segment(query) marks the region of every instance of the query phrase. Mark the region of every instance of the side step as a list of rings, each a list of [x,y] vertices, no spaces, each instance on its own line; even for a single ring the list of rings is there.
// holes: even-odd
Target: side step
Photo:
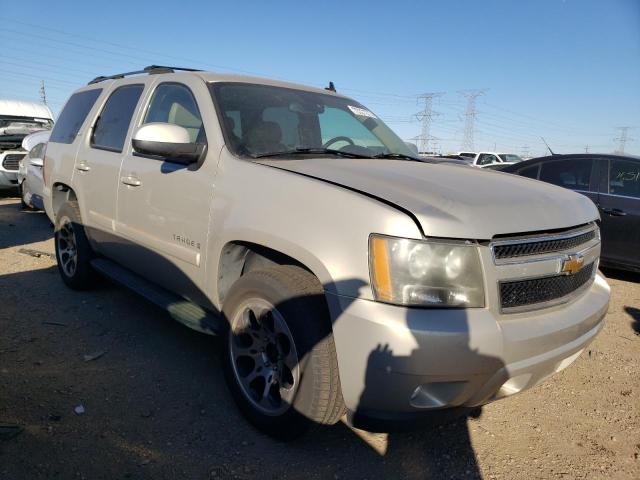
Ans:
[[[91,261],[91,265],[96,271],[117,283],[135,292],[166,311],[173,318],[191,329],[208,334],[219,334],[222,330],[222,317],[161,287],[154,284],[110,260],[102,258],[97,258]]]

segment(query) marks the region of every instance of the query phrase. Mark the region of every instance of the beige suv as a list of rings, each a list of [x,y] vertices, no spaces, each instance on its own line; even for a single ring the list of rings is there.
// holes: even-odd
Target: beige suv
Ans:
[[[276,81],[154,66],[138,72],[97,78],[73,94],[62,111],[45,151],[45,209],[55,221],[55,245],[60,273],[65,284],[79,290],[90,287],[96,273],[106,275],[155,302],[191,329],[223,336],[223,363],[230,390],[248,419],[263,430],[278,437],[293,437],[312,424],[333,424],[341,418],[370,429],[385,428],[390,423],[418,421],[444,409],[463,411],[528,389],[572,363],[600,331],[609,301],[609,287],[598,271],[600,244],[597,209],[587,198],[567,190],[525,178],[420,159],[376,115],[358,102],[335,92]]]

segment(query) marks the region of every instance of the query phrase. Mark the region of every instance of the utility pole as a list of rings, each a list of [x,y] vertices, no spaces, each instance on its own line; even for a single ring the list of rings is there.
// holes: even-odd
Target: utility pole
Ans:
[[[484,95],[488,89],[476,89],[474,90],[467,90],[459,91],[458,93],[467,99],[467,106],[465,114],[465,125],[463,145],[463,150],[475,151],[474,142],[474,137],[475,119],[477,115],[476,104],[476,99],[480,96]]]
[[[44,80],[41,81],[40,94],[41,100],[43,104],[47,105],[46,92]]]
[[[417,102],[423,101],[424,103],[423,110],[414,115],[422,123],[420,136],[416,137],[420,140],[419,147],[419,152],[427,152],[429,147],[429,140],[435,140],[435,137],[430,137],[430,131],[431,123],[434,117],[441,114],[432,110],[433,99],[443,96],[446,92],[432,92],[426,93],[417,96]]]
[[[619,142],[618,150],[614,152],[624,156],[625,151],[625,147],[627,142],[635,139],[628,137],[628,132],[631,127],[627,126],[624,126],[615,128],[620,132],[618,137],[614,138],[614,142],[615,141]]]

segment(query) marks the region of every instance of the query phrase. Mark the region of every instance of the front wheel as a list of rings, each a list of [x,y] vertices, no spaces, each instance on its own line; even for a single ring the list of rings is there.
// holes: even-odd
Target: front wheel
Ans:
[[[225,299],[223,312],[229,326],[223,345],[223,362],[227,383],[240,409],[255,426],[269,435],[282,439],[295,438],[313,424],[335,424],[344,413],[337,362],[330,320],[322,287],[316,278],[304,269],[294,266],[277,266],[266,269],[251,271],[236,281]]]

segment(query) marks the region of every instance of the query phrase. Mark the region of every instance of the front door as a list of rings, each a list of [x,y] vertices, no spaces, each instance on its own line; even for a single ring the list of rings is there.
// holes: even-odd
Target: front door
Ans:
[[[603,260],[619,266],[633,266],[640,269],[640,160],[622,159],[611,159],[603,164],[609,166],[603,173],[606,179],[599,197],[599,203],[601,218],[602,252]]]
[[[208,305],[207,297],[203,290],[206,245],[211,200],[219,150],[209,145],[207,157],[197,163],[186,165],[135,153],[130,149],[123,162],[119,186],[116,229],[118,234],[129,241],[125,251],[121,252],[121,263],[158,284],[199,304]],[[161,122],[179,125],[189,130],[192,142],[207,143],[207,136],[194,91],[206,92],[205,84],[197,79],[184,79],[179,82],[158,82],[151,87],[146,107],[142,109],[137,122],[138,126],[153,122]]]

